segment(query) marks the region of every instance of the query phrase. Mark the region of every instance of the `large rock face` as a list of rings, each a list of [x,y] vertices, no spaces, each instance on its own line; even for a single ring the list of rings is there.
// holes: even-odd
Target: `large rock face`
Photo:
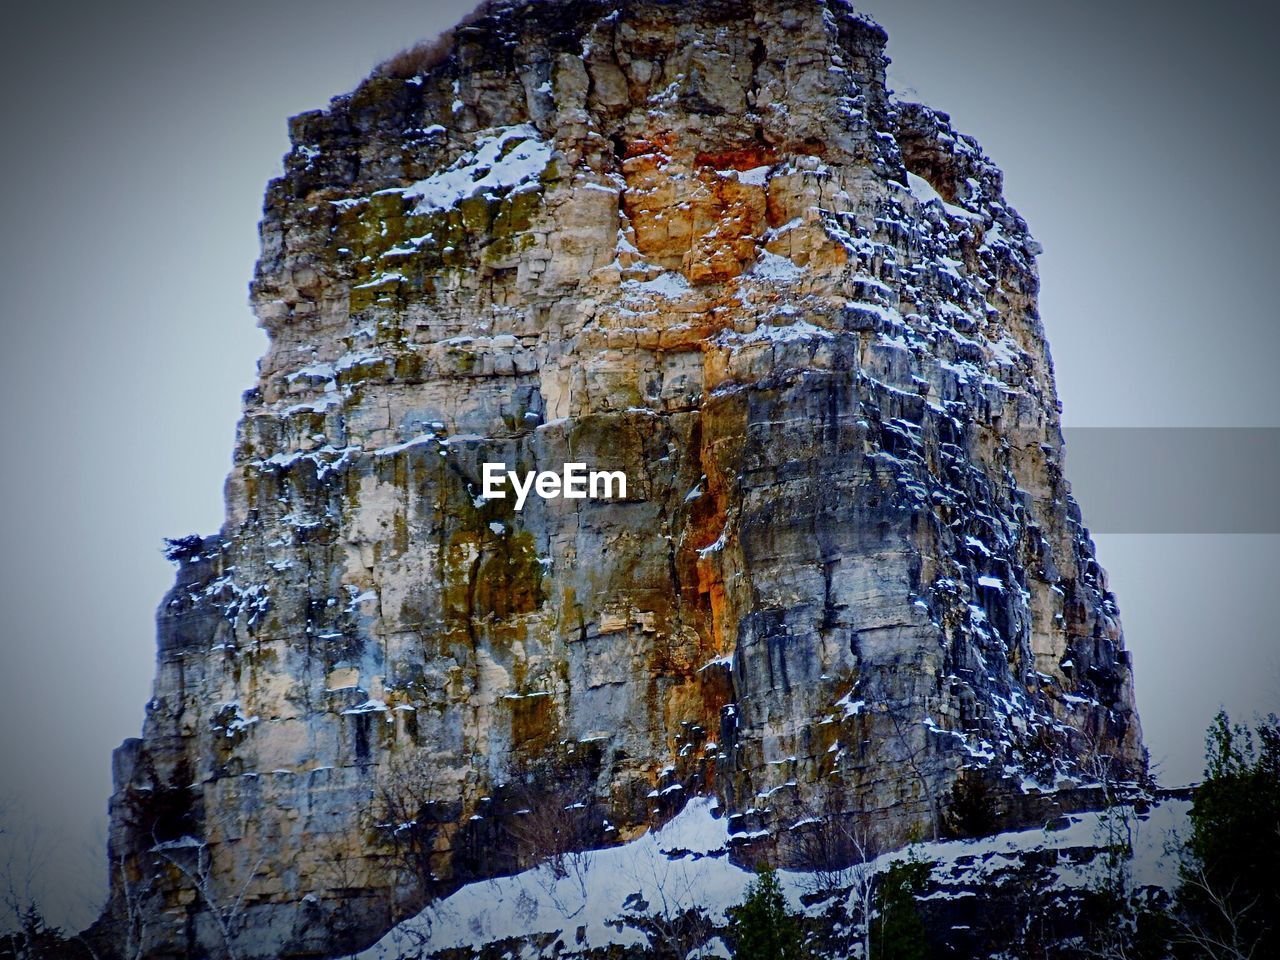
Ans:
[[[890,99],[884,84],[884,33],[837,0],[566,1],[494,6],[439,47],[400,59],[326,110],[294,118],[286,174],[268,187],[253,302],[272,342],[245,402],[221,534],[180,544],[178,581],[159,609],[159,666],[143,735],[117,752],[112,838],[114,936],[148,956],[307,956],[369,940],[439,890],[544,853],[522,827],[543,798],[563,808],[563,784],[583,782],[597,816],[574,843],[631,837],[698,792],[718,794],[749,854],[817,801],[863,818],[884,845],[949,827],[962,781],[983,780],[998,816],[1015,821],[1027,795],[1083,780],[1100,761],[1135,776],[1144,760],[1116,609],[1065,481],[1053,374],[1036,303],[1035,241],[1001,194],[1001,172],[940,113]],[[627,475],[625,499],[485,499],[479,495],[484,461],[529,471],[577,462]],[[394,824],[396,791],[408,792],[410,817]]]

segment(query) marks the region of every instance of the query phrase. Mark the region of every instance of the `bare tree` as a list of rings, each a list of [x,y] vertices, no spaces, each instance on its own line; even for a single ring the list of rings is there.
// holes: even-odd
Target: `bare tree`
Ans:
[[[686,857],[659,851],[659,858],[635,861],[629,877],[637,884],[637,891],[626,900],[630,922],[638,928],[649,930],[657,936],[655,944],[660,956],[670,956],[679,960],[709,956],[709,941],[716,930],[712,918],[701,904],[704,899]]]
[[[593,779],[585,768],[555,754],[548,754],[520,769],[509,793],[517,808],[507,824],[507,831],[515,843],[518,865],[523,868],[544,864],[548,865],[551,881],[573,879],[585,903],[588,870],[590,865],[589,850],[600,842],[602,819]]]
[[[212,853],[208,842],[200,838],[187,837],[159,844],[150,849],[160,859],[176,868],[191,885],[208,910],[222,941],[227,960],[239,960],[238,944],[245,920],[244,907],[246,895],[265,857],[259,856],[248,871],[238,890],[221,891],[219,882],[215,877]]]
[[[873,917],[876,872],[875,859],[879,851],[865,816],[845,811],[839,786],[826,781],[809,803],[797,805],[796,817],[785,837],[784,851],[789,860],[806,873],[808,892],[828,898],[846,893],[861,928],[864,960],[871,960],[871,922]]]
[[[49,941],[62,939],[59,932],[48,926],[38,895],[38,865],[50,855],[50,846],[44,839],[38,827],[29,817],[15,815],[13,806],[6,802],[0,808],[0,884],[0,937],[21,957],[45,957]]]
[[[432,901],[439,892],[440,880],[436,872],[438,861],[436,845],[448,812],[445,808],[447,797],[439,771],[425,754],[394,758],[377,781],[378,829],[390,848],[397,867],[417,888],[425,901]]]
[[[48,841],[33,818],[23,812],[15,813],[15,804],[0,800],[0,956],[39,960],[45,958],[85,957],[97,960],[98,954],[90,942],[78,934],[67,935],[59,927],[48,922],[40,895],[49,895],[48,876],[41,878],[41,869],[55,853],[56,844]],[[75,885],[74,878],[63,883],[59,890],[64,899]],[[100,906],[100,897],[90,898],[90,906]]]
[[[322,887],[330,892],[329,910],[323,919],[328,940],[327,947],[335,955],[354,957],[359,940],[358,935],[359,926],[350,894],[360,890],[365,881],[365,876],[341,839],[331,836],[324,844],[316,869],[316,876]],[[323,906],[313,894],[298,904],[303,910],[323,910]]]
[[[1221,889],[1209,880],[1202,864],[1184,864],[1182,875],[1184,887],[1193,889],[1197,895],[1197,902],[1211,913],[1213,926],[1199,918],[1186,916],[1183,910],[1174,915],[1180,931],[1177,941],[1191,947],[1209,960],[1253,960],[1259,943],[1247,935],[1245,921],[1259,905],[1257,899],[1243,904],[1236,903],[1234,883],[1226,889]]]
[[[1100,732],[1088,742],[1078,762],[1081,772],[1099,791],[1101,806],[1095,838],[1100,848],[1101,871],[1092,885],[1103,914],[1100,922],[1094,924],[1089,950],[1092,955],[1113,960],[1126,960],[1135,927],[1132,864],[1136,832],[1139,824],[1132,803],[1132,797],[1124,794],[1118,774],[1122,768],[1116,758],[1107,751]]]
[[[822,783],[807,801],[796,803],[792,809],[793,822],[784,839],[784,853],[788,860],[808,875],[810,891],[819,894],[834,894],[848,889],[865,861],[874,858],[868,827],[863,816],[850,813],[844,809],[840,789],[831,783]]]
[[[36,911],[36,903],[33,891],[37,860],[36,851],[38,840],[36,835],[26,830],[20,837],[10,825],[0,826],[0,844],[3,848],[3,859],[0,863],[0,905],[4,912],[0,920],[0,929],[10,930],[19,943],[25,944],[31,937],[31,919]],[[0,807],[0,822],[8,824],[12,815],[10,805],[6,803]]]
[[[1117,765],[1114,757],[1108,754],[1095,741],[1082,757],[1080,765],[1085,774],[1098,786],[1102,803],[1099,830],[1106,860],[1108,892],[1114,896],[1127,896],[1130,892],[1129,864],[1134,850],[1134,834],[1137,824],[1132,804],[1132,797],[1122,796],[1116,775]]]
[[[514,771],[510,782],[495,789],[496,807],[506,812],[499,814],[497,841],[508,850],[489,851],[506,867],[521,869],[545,866],[534,878],[545,887],[549,899],[567,918],[581,912],[586,899],[590,859],[587,852],[601,841],[603,820],[589,770],[568,753],[554,747],[542,754],[525,760]],[[378,825],[401,871],[416,884],[427,903],[436,899],[444,888],[437,870],[443,864],[437,847],[444,833],[462,812],[461,790],[451,790],[428,756],[418,755],[396,759],[379,779],[376,789],[379,807]],[[578,897],[567,898],[561,881],[571,879]],[[421,917],[428,925],[431,917],[422,913]]]
[[[939,839],[940,807],[932,781],[920,764],[928,752],[928,738],[912,738],[912,730],[921,723],[912,716],[917,705],[913,699],[901,703],[888,705],[886,711],[894,729],[898,760],[906,764],[920,784],[929,805],[931,838],[935,842]]]
[[[145,906],[154,889],[155,875],[144,877],[140,874],[130,869],[125,857],[117,856],[112,859],[111,868],[117,882],[121,906],[124,911],[124,930],[121,944],[124,960],[139,960],[143,957],[148,914]]]

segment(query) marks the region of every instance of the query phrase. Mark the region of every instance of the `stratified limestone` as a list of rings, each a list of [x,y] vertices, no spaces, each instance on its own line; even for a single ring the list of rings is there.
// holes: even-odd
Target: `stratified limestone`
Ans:
[[[958,771],[982,771],[1011,823],[1027,794],[1082,781],[1102,756],[1127,777],[1142,772],[1143,750],[1117,612],[1065,479],[1052,369],[1036,304],[1035,241],[1001,195],[1001,172],[940,113],[887,96],[883,31],[836,0],[562,2],[498,5],[457,32],[437,62],[373,78],[323,111],[295,117],[285,175],[268,187],[253,304],[271,343],[244,407],[221,534],[181,548],[178,581],[159,609],[159,666],[142,738],[118,751],[111,837],[114,935],[150,956],[315,956],[373,939],[424,897],[393,853],[378,792],[401,763],[429,771],[438,887],[514,866],[508,784],[550,756],[590,777],[609,824],[599,841],[633,836],[698,792],[718,794],[745,839],[769,838],[826,783],[889,844],[944,828]],[[577,461],[628,475],[625,501],[480,499],[483,461],[529,471]]]

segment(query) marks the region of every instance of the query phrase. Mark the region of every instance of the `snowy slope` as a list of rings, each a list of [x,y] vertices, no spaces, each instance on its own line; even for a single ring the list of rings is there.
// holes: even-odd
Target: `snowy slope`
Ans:
[[[672,917],[696,907],[706,912],[716,928],[726,924],[726,909],[741,901],[752,874],[729,860],[727,822],[718,815],[713,798],[696,797],[667,825],[619,847],[587,852],[558,879],[548,864],[510,876],[470,884],[398,926],[360,956],[361,960],[396,960],[426,956],[437,951],[549,935],[544,942],[557,947],[559,956],[578,956],[609,945],[649,947],[649,937],[634,921],[647,912]],[[1068,891],[1096,884],[1100,866],[1091,858],[1107,834],[1107,813],[1095,812],[1069,816],[1050,828],[1028,830],[980,839],[920,843],[911,848],[917,858],[935,863],[928,899],[959,899],[978,896],[993,875],[1018,864],[1025,855],[1038,851],[1060,852],[1055,884]],[[1127,819],[1133,834],[1132,884],[1135,888],[1147,886],[1170,888],[1176,878],[1176,864],[1166,851],[1167,841],[1184,831],[1190,801],[1167,800],[1143,813],[1120,807],[1109,816]],[[778,876],[793,908],[817,915],[828,911],[830,902],[802,903],[802,895],[813,889],[808,874],[782,870]],[[876,872],[909,855],[906,850],[885,854],[872,862]],[[728,955],[721,940],[715,936],[702,956]]]

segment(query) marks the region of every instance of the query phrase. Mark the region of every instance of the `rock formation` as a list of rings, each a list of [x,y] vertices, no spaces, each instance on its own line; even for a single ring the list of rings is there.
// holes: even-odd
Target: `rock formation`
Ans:
[[[885,33],[838,0],[549,0],[492,4],[437,44],[398,57],[327,109],[293,118],[284,175],[268,186],[252,302],[271,343],[244,403],[221,533],[174,543],[178,580],[158,610],[158,670],[142,736],[116,752],[111,841],[113,891],[104,927],[131,956],[319,956],[372,940],[426,899],[470,878],[511,870],[563,842],[601,844],[635,836],[700,793],[719,797],[744,861],[760,854],[821,795],[864,821],[885,846],[952,828],[963,785],[981,781],[997,824],[1023,819],[1030,798],[1085,781],[1104,763],[1110,776],[1138,776],[1145,763],[1117,610],[1066,482],[1052,367],[1037,307],[1036,244],[1001,192],[1001,172],[942,112],[892,99],[885,87]],[[566,461],[627,475],[625,499],[482,498],[483,463],[557,472]],[[570,827],[538,819],[546,806],[591,811]]]

